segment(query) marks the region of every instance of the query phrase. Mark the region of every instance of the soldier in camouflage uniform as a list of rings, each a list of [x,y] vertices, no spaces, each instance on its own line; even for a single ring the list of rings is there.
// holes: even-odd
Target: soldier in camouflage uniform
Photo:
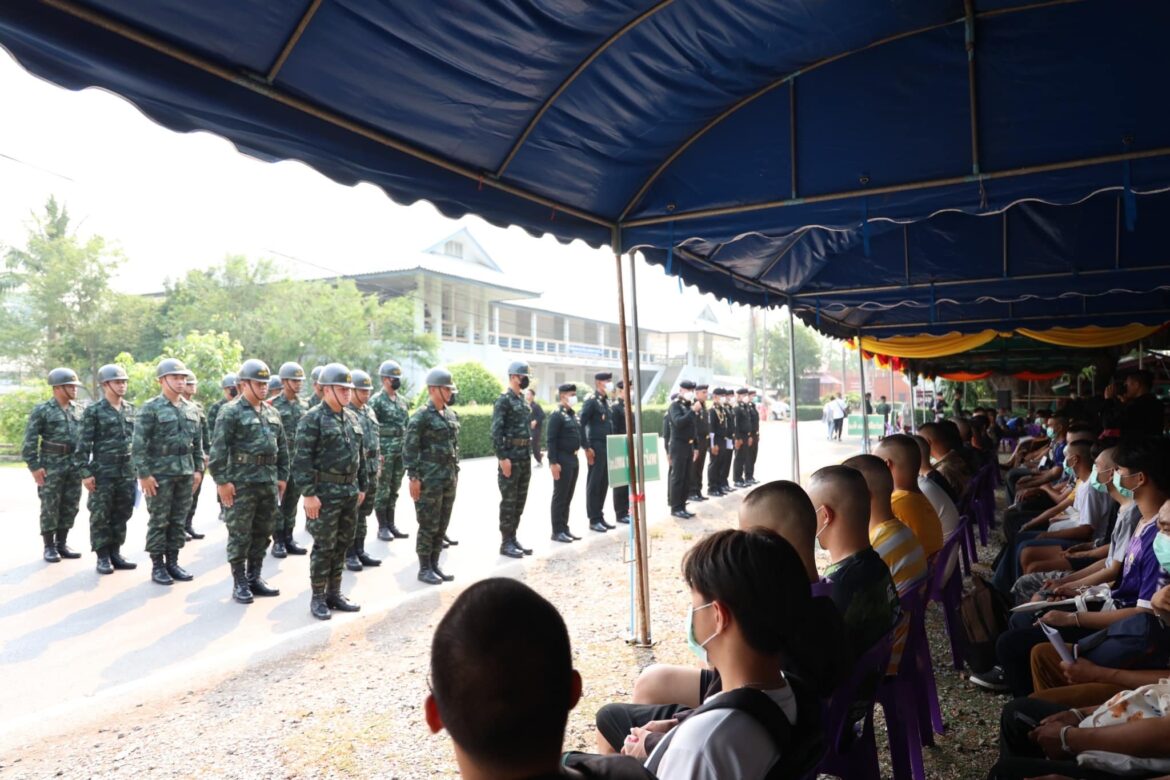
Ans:
[[[268,394],[264,402],[268,407],[273,407],[275,400],[281,392],[284,384],[278,374],[275,374],[270,377],[268,384]],[[293,435],[289,434],[286,430],[286,434]]]
[[[222,377],[221,382],[222,398],[218,399],[208,407],[205,414],[209,431],[214,431],[217,417],[219,412],[225,404],[230,402],[238,396],[237,377],[235,373],[228,373]],[[225,521],[226,510],[220,502],[218,518],[221,523]],[[216,501],[219,502],[218,492]]]
[[[312,392],[307,404],[308,408],[313,408],[321,402],[323,389],[319,383],[319,377],[324,367],[319,365],[313,368],[310,375],[311,392]]]
[[[303,368],[296,362],[286,362],[279,368],[278,377],[281,382],[281,393],[272,401],[272,407],[280,414],[289,450],[290,463],[295,456],[296,433],[301,419],[308,409],[307,403],[299,397],[305,376]],[[291,555],[304,555],[308,551],[295,542],[294,536],[297,508],[301,494],[299,486],[291,473],[279,507],[273,534],[272,556],[282,558]]]
[[[525,506],[531,474],[529,423],[531,411],[522,394],[529,384],[529,366],[521,361],[515,361],[508,368],[508,389],[503,392],[494,404],[491,428],[493,446],[498,462],[497,481],[500,492],[499,525],[502,540],[499,552],[505,556],[519,559],[532,552],[519,543],[516,537],[518,526]]]
[[[134,406],[124,399],[128,383],[127,374],[121,366],[110,364],[99,368],[98,378],[104,397],[88,406],[83,413],[79,443],[74,460],[82,479],[82,484],[89,493],[88,503],[91,546],[97,555],[97,572],[108,575],[115,570],[130,570],[138,567],[121,556],[120,549],[125,542],[127,524],[133,513],[135,497],[134,475],[131,464],[131,450],[135,413]]]
[[[386,359],[379,368],[382,390],[370,399],[369,406],[379,423],[379,443],[382,459],[382,465],[375,498],[375,515],[379,524],[378,538],[383,541],[408,538],[408,534],[402,532],[396,527],[395,512],[399,491],[404,472],[402,456],[402,440],[410,414],[407,404],[397,395],[401,383],[402,369],[396,361]]]
[[[285,434],[279,413],[264,403],[271,373],[263,361],[250,359],[243,363],[238,374],[239,398],[221,408],[214,431],[210,459],[219,497],[225,509],[228,534],[227,555],[233,578],[232,599],[243,604],[253,603],[254,596],[278,596],[280,591],[269,587],[261,577],[263,561],[271,535],[279,501],[287,483],[289,463]]]
[[[48,383],[52,389],[53,397],[35,406],[30,414],[25,433],[21,454],[37,486],[40,503],[40,528],[44,546],[43,558],[46,562],[55,563],[64,558],[77,559],[80,555],[67,546],[67,537],[79,509],[81,485],[81,477],[74,461],[83,409],[74,399],[80,383],[75,372],[67,368],[55,368],[48,374]]]
[[[419,527],[416,539],[416,549],[420,566],[418,580],[435,585],[454,579],[439,568],[439,560],[455,497],[458,478],[458,417],[450,407],[456,391],[450,372],[436,367],[427,374],[426,381],[430,400],[412,416],[407,426],[403,447],[403,461],[409,480],[411,498],[414,499]]]
[[[206,456],[201,464],[196,464],[197,470],[204,472],[205,479],[210,450],[211,440],[211,428],[207,416],[201,403],[195,399],[198,389],[198,380],[193,372],[189,372],[183,393],[184,399],[193,404],[199,412],[201,427],[201,446]],[[187,541],[204,539],[206,534],[198,533],[193,529],[193,521],[204,479],[200,479],[200,484],[193,494],[191,506],[186,517],[184,529]]]
[[[310,610],[314,617],[324,620],[331,617],[330,610],[357,611],[361,608],[344,597],[340,590],[345,552],[352,540],[357,506],[365,497],[369,484],[362,444],[362,427],[359,418],[348,407],[353,391],[352,374],[343,364],[331,363],[321,370],[318,382],[323,391],[322,401],[305,414],[298,428],[292,477],[301,487],[308,528],[314,539],[310,560],[311,596]]]
[[[379,443],[378,421],[367,404],[373,388],[372,380],[368,373],[354,368],[351,373],[354,386],[353,399],[349,407],[359,418],[363,428],[362,443],[369,483],[376,486],[381,462]],[[374,511],[375,491],[370,490],[356,508],[355,529],[351,545],[346,556],[346,568],[352,571],[362,571],[365,566],[373,567],[380,566],[382,561],[367,554],[364,547],[367,530],[367,519]]]
[[[195,467],[203,462],[201,422],[197,409],[182,397],[189,371],[179,359],[167,358],[159,362],[156,373],[162,392],[145,403],[136,416],[132,449],[132,463],[146,501],[149,514],[146,542],[146,549],[152,560],[152,581],[162,585],[172,585],[175,580],[188,581],[194,577],[179,565],[179,551],[185,544],[184,523],[194,492],[201,482],[203,473]]]

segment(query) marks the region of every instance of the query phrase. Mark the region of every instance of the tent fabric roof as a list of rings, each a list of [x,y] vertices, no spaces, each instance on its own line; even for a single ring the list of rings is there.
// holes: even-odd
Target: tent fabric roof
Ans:
[[[1166,320],[1170,307],[1154,245],[1170,175],[1170,104],[1162,98],[1161,76],[1170,70],[1169,4],[1155,0],[834,0],[781,3],[765,0],[561,0],[460,4],[311,0],[270,3],[211,0],[8,0],[0,6],[0,42],[30,71],[69,88],[102,87],[126,97],[153,119],[177,131],[211,130],[262,159],[299,159],[341,183],[372,182],[403,204],[426,198],[448,217],[474,213],[493,223],[645,252],[700,288],[746,304],[799,303],[799,316],[831,333],[914,333],[982,329],[987,321],[1123,324]]]

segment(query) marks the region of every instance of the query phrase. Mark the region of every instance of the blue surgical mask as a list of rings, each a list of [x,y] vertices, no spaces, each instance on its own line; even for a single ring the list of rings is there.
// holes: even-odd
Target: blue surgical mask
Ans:
[[[1049,425],[1046,429],[1046,434],[1049,439],[1056,439],[1056,434],[1054,428]]]
[[[1112,483],[1122,497],[1128,499],[1132,499],[1134,496],[1134,491],[1123,486],[1122,483],[1123,476],[1119,470],[1114,472]]]
[[[1070,466],[1067,460],[1066,460],[1063,466],[1063,473],[1071,479],[1075,479],[1076,476],[1074,468]]]
[[[1170,572],[1170,535],[1159,532],[1155,537],[1153,544],[1153,551],[1159,563],[1165,572]]]
[[[704,664],[708,663],[708,656],[706,646],[718,633],[713,634],[704,641],[699,643],[695,635],[693,618],[695,611],[712,606],[715,602],[710,602],[699,606],[691,608],[688,614],[687,625],[687,642],[690,649]]]
[[[1090,487],[1098,492],[1106,493],[1108,488],[1107,484],[1100,482],[1098,478],[1099,476],[1097,467],[1094,465],[1088,479]]]

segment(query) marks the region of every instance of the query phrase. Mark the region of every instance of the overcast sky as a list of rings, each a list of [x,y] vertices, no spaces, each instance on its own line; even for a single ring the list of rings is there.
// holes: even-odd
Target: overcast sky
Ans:
[[[244,156],[224,139],[205,133],[177,134],[154,124],[123,99],[103,91],[70,92],[33,77],[0,48],[0,85],[5,119],[0,124],[0,244],[23,245],[30,216],[53,194],[66,204],[82,235],[97,233],[117,243],[127,257],[114,286],[129,293],[160,290],[164,280],[219,261],[227,254],[275,257],[295,276],[316,276],[377,268],[379,257],[422,250],[465,225],[504,270],[523,279],[525,288],[544,290],[549,295],[591,296],[613,316],[616,284],[612,255],[577,242],[567,247],[548,237],[537,240],[518,228],[498,229],[474,217],[453,221],[442,216],[426,202],[403,208],[374,186],[343,187],[298,162],[266,163]],[[733,318],[731,307],[688,288],[680,295],[677,280],[666,277],[662,269],[639,263],[639,304],[645,321],[701,309],[705,297],[725,324]],[[300,264],[278,255],[300,258]]]

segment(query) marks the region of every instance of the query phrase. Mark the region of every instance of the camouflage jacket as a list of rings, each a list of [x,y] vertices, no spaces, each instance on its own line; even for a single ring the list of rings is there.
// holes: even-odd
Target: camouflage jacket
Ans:
[[[373,478],[377,477],[381,464],[381,458],[379,440],[379,424],[374,412],[367,404],[360,408],[353,404],[349,407],[358,417],[363,429],[362,440],[367,473]]]
[[[459,470],[458,437],[460,425],[456,413],[448,406],[440,413],[431,400],[426,405],[414,413],[407,426],[403,444],[403,464],[409,479],[419,479],[425,484],[439,483],[454,479]]]
[[[400,454],[402,450],[402,444],[406,426],[410,416],[409,408],[397,393],[393,399],[383,390],[373,396],[367,405],[374,413],[379,424],[379,436],[380,448],[383,455]]]
[[[221,397],[210,405],[206,410],[204,414],[207,422],[209,431],[214,431],[218,415],[224,405],[231,402],[227,399]]]
[[[202,468],[204,453],[201,444],[202,436],[200,415],[194,404],[182,398],[176,405],[160,394],[146,402],[137,413],[131,452],[134,470],[139,478],[193,475],[196,462]]]
[[[272,408],[279,413],[286,437],[286,442],[289,449],[290,463],[295,454],[295,446],[296,434],[300,421],[307,412],[309,407],[305,401],[298,396],[290,401],[281,393],[272,402]]]
[[[34,406],[27,424],[21,454],[31,472],[44,467],[48,472],[58,473],[72,469],[74,465],[73,457],[79,438],[83,409],[75,400],[62,409],[55,399],[51,398]]]
[[[200,416],[201,438],[201,447],[205,455],[209,457],[211,444],[212,428],[207,415],[201,402],[194,400],[189,401],[195,406],[198,411]],[[206,465],[206,456],[204,462],[196,464],[196,470],[203,470]]]
[[[524,398],[509,389],[500,394],[494,405],[491,427],[491,438],[496,457],[500,459],[511,458],[527,458],[531,444],[529,422],[531,410]]]
[[[82,416],[80,439],[74,460],[83,478],[95,477],[100,480],[129,480],[134,478],[131,462],[131,449],[135,418],[134,405],[123,399],[120,409],[115,409],[106,398],[88,406]]]
[[[337,497],[355,495],[360,492],[367,492],[369,477],[362,445],[363,431],[359,418],[352,410],[344,408],[335,413],[326,403],[318,403],[303,416],[297,430],[295,452],[292,467],[292,477],[305,496]]]
[[[307,406],[310,410],[315,407],[321,403],[322,398],[315,393],[311,393],[311,394],[307,402]]]
[[[212,437],[211,456],[212,473],[217,484],[273,483],[288,480],[289,460],[285,432],[278,412],[263,403],[258,410],[241,396],[221,408]]]

